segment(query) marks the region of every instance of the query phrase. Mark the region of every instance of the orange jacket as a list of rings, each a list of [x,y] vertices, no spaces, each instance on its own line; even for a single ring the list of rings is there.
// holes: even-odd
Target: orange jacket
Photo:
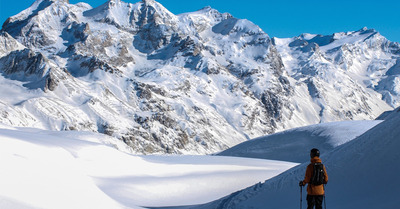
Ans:
[[[311,159],[311,163],[307,166],[305,177],[303,181],[303,185],[304,185],[310,182],[313,172],[314,168],[313,164],[316,163],[322,163],[321,159],[319,157],[315,157]],[[316,185],[308,184],[307,189],[307,194],[310,195],[324,195],[324,185]],[[328,177],[325,166],[324,165],[325,183],[325,185],[328,181]]]

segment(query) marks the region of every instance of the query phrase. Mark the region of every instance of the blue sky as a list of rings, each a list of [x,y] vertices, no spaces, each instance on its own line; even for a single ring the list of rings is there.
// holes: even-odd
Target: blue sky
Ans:
[[[157,0],[173,13],[177,14],[199,10],[205,6],[209,6],[221,12],[228,12],[237,18],[250,20],[259,26],[272,37],[278,37],[283,38],[296,36],[305,33],[322,34],[327,35],[336,32],[342,32],[359,30],[364,27],[374,28],[387,38],[392,41],[400,42],[400,0],[337,0],[333,1],[319,0],[276,0],[272,1],[266,0],[193,0]],[[0,19],[1,25],[8,17],[18,13],[31,5],[35,0],[0,0]],[[98,6],[107,0],[70,0],[71,5],[83,1],[94,7]],[[140,0],[122,0],[126,2],[135,3]]]

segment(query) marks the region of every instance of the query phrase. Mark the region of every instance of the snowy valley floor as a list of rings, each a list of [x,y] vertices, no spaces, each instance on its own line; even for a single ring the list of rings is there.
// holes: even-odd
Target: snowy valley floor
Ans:
[[[216,156],[137,156],[114,149],[118,146],[120,150],[129,150],[120,142],[99,134],[83,132],[53,132],[34,129],[0,126],[0,208],[21,209],[45,208],[52,209],[125,208],[140,208],[144,206],[154,207],[163,206],[191,205],[209,202],[275,176],[296,165],[296,163],[256,159]]]

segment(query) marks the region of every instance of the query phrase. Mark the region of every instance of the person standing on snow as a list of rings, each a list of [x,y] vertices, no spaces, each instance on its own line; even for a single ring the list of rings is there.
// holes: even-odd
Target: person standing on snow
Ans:
[[[328,180],[328,177],[325,166],[322,163],[321,159],[319,158],[320,154],[320,150],[314,148],[310,151],[311,163],[307,167],[304,180],[299,182],[299,186],[304,186],[308,183],[307,190],[307,205],[308,205],[307,209],[314,209],[314,205],[316,209],[322,209],[322,204],[324,197],[325,193],[324,188],[324,184],[327,184]]]

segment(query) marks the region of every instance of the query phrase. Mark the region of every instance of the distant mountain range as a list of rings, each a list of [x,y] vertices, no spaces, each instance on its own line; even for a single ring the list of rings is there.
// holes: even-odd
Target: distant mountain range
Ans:
[[[67,1],[55,0],[37,0],[29,8],[10,18],[4,23],[0,35],[0,122],[8,125],[40,128],[50,130],[81,130],[103,133],[121,139],[138,153],[159,153],[204,154],[218,152],[250,139],[290,128],[332,121],[374,119],[383,112],[400,105],[400,45],[387,39],[374,30],[365,28],[352,32],[336,33],[328,36],[308,34],[286,39],[271,38],[256,25],[246,19],[238,19],[227,13],[221,13],[209,7],[194,12],[174,15],[155,0],[146,0],[133,4],[117,0],[111,0],[96,8],[85,3],[71,4]]]

